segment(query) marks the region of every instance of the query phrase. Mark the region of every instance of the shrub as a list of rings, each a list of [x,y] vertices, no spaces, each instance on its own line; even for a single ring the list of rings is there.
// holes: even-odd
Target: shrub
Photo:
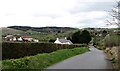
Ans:
[[[120,35],[110,35],[112,36],[107,36],[104,41],[105,47],[109,47],[118,46],[120,45],[119,40],[120,42]]]
[[[15,43],[14,41],[14,43],[10,42],[2,42],[2,59],[5,59],[18,58],[26,56],[35,55],[39,53],[48,53],[61,49],[69,49],[73,48],[87,46],[85,44],[73,45],[67,45],[63,44],[65,45],[50,43],[38,43],[24,42],[19,42]]]

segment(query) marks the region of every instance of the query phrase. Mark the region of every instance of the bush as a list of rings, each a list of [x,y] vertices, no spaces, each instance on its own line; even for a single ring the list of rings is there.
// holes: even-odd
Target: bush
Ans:
[[[51,39],[48,41],[54,43],[56,40],[57,39]]]
[[[120,35],[110,35],[112,36],[107,36],[104,41],[105,47],[111,47],[116,46],[120,46],[120,42],[119,44],[120,39]]]
[[[61,49],[69,49],[73,48],[87,46],[85,44],[73,45],[67,45],[63,44],[65,45],[50,43],[38,43],[24,42],[19,42],[15,43],[14,41],[14,43],[10,42],[2,42],[2,59],[5,59],[18,58],[26,56],[35,55],[39,53],[48,53]]]
[[[2,66],[3,68],[2,69],[32,69],[36,70],[36,69],[40,70],[41,69],[45,69],[45,68],[54,64],[58,62],[73,56],[84,53],[85,52],[89,51],[89,49],[87,48],[81,48],[83,47],[79,48],[69,49],[58,50],[54,52],[50,53],[38,54],[38,55],[26,57],[17,59],[3,60],[2,62]],[[28,71],[30,70],[26,70]]]

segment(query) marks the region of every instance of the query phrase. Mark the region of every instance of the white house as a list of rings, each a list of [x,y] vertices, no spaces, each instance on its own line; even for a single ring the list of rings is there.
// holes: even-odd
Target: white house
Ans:
[[[18,39],[15,37],[13,37],[13,41],[16,41]]]
[[[39,42],[40,41],[36,39],[32,40],[35,42]]]
[[[73,44],[71,41],[66,39],[66,36],[65,39],[59,39],[58,37],[54,43],[59,44],[70,44],[68,45]]]
[[[22,37],[20,37],[19,36],[18,41],[23,41]]]

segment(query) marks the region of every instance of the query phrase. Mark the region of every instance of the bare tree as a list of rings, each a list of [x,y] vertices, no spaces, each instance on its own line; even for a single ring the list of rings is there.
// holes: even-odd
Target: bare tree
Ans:
[[[114,7],[110,13],[110,17],[111,15],[112,19],[107,19],[107,22],[110,23],[106,25],[117,25],[119,29],[120,27],[120,1],[118,1],[117,4],[118,5]]]

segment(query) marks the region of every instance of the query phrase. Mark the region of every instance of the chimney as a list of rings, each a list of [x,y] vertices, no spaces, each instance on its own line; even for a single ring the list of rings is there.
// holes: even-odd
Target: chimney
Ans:
[[[66,36],[65,39],[67,40]]]
[[[59,40],[59,38],[56,39]]]

